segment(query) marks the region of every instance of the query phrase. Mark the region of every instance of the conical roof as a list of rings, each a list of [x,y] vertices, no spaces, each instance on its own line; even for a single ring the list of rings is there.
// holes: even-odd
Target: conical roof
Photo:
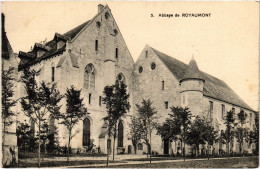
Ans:
[[[202,77],[200,70],[199,70],[196,62],[193,56],[192,57],[189,63],[188,68],[187,68],[183,77],[181,80],[181,82],[188,79],[196,79],[205,81]]]

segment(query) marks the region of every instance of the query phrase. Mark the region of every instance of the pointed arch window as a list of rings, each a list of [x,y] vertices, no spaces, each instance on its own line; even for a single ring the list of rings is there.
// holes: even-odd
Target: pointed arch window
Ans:
[[[120,121],[118,125],[118,147],[123,147],[123,142],[124,134],[123,136],[124,131],[124,127],[122,121]]]
[[[95,69],[93,65],[94,64],[88,64],[85,69],[84,76],[84,88],[87,89],[95,89]]]
[[[90,120],[87,118],[85,118],[83,122],[83,146],[90,146]]]

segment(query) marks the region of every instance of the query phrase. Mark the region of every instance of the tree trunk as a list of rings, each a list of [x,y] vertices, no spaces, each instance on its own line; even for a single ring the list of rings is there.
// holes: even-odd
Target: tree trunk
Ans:
[[[195,152],[196,150],[195,154],[196,152],[196,157],[198,157],[199,153],[199,145],[200,144],[196,145],[196,149]]]
[[[208,157],[208,161],[209,159],[209,153],[210,145],[208,143],[208,149],[207,147],[208,151],[207,149],[208,153],[207,151]]]
[[[228,160],[229,158],[229,154],[230,150],[229,145],[230,143],[228,141],[227,146]]]
[[[67,156],[67,163],[69,160],[70,151],[70,147],[71,135],[71,131],[69,131],[69,139],[68,143]]]
[[[2,159],[2,167],[6,167],[4,166],[5,154],[5,137],[6,123],[6,118],[4,118],[4,124],[3,137],[2,150],[3,154]]]
[[[40,159],[41,155],[40,152],[41,141],[40,143],[41,139],[40,141],[41,127],[41,119],[39,119],[39,124],[38,122],[39,125],[38,126],[39,130],[38,143],[39,141],[38,146],[38,166],[40,169]]]
[[[181,152],[180,156],[183,156],[183,140],[181,140]]]
[[[108,143],[112,143],[110,142],[112,141],[108,141],[109,139],[110,140],[110,136],[108,140],[107,139],[107,158],[106,166],[108,166],[109,160],[109,153],[110,155],[109,151],[110,153],[109,148],[109,144]]]
[[[243,141],[243,137],[242,140],[241,149],[243,158],[244,158],[244,154]]]
[[[174,141],[175,143],[175,158],[177,154],[176,144],[176,140]]]
[[[150,134],[150,163],[151,165],[151,160],[152,148],[151,149],[152,145],[151,136],[151,131]]]
[[[114,162],[115,149],[115,143],[116,135],[114,133],[113,146],[113,160]]]
[[[184,162],[185,160],[185,137],[183,137],[183,141],[184,147],[183,152]]]

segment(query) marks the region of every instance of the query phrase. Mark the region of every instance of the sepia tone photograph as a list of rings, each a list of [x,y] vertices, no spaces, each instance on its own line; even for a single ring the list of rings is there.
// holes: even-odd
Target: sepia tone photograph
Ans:
[[[1,152],[1,168],[178,168],[258,168],[259,164],[259,2],[251,1],[216,1],[212,2],[200,1],[91,1],[1,1],[1,71],[2,75]]]

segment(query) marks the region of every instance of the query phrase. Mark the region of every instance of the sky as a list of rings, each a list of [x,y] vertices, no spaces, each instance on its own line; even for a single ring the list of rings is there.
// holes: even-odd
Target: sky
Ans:
[[[64,33],[88,20],[92,19],[97,13],[97,5],[101,3],[109,6],[119,28],[135,62],[146,44],[187,64],[193,55],[200,70],[212,75],[224,81],[250,106],[255,110],[259,110],[259,12],[259,3],[242,1],[232,2],[182,2],[178,1],[166,2],[136,2],[132,1],[124,2],[115,1],[111,2],[106,1],[94,2],[79,1],[55,2],[42,1],[34,2],[12,2],[1,2],[1,10],[6,16],[5,26],[8,37],[13,49],[17,53],[20,51],[29,51],[35,42],[47,41],[53,39],[55,32]],[[210,17],[181,17],[183,13],[210,13]],[[180,17],[159,17],[159,14],[180,14]]]

